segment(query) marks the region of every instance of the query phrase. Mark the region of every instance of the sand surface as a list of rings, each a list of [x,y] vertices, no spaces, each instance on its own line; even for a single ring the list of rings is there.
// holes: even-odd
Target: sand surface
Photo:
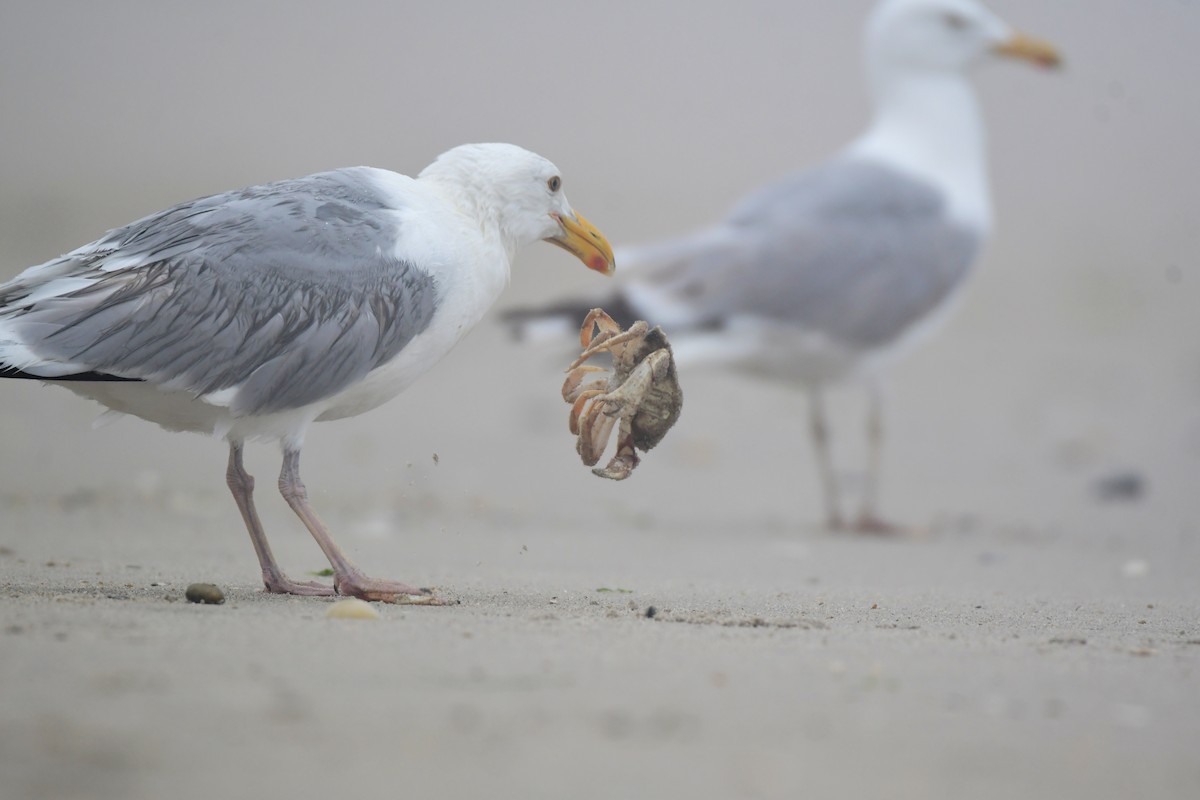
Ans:
[[[406,396],[367,416],[314,429],[303,458],[311,497],[346,549],[369,573],[437,588],[444,608],[380,607],[380,620],[327,620],[328,600],[265,596],[247,537],[224,486],[224,446],[129,420],[92,430],[96,408],[60,390],[22,383],[0,389],[0,797],[62,799],[374,796],[457,798],[1185,798],[1200,788],[1200,337],[1196,166],[1200,107],[1188,102],[1200,67],[1200,9],[1193,3],[996,1],[997,11],[1063,47],[1069,69],[1046,76],[1019,65],[990,65],[977,80],[988,119],[999,229],[962,304],[937,335],[897,365],[890,382],[884,507],[909,533],[886,541],[823,532],[800,396],[785,387],[709,372],[686,374],[682,422],[626,483],[602,482],[576,461],[558,389],[565,352],[519,349],[487,323]],[[855,39],[867,3],[607,4],[601,7],[523,2],[460,10],[389,4],[205,4],[187,10],[127,1],[57,13],[51,5],[13,4],[0,28],[0,278],[167,204],[221,189],[359,162],[414,172],[449,144],[509,139],[546,153],[563,167],[571,200],[617,244],[685,230],[714,218],[749,187],[820,158],[856,131],[865,115]],[[278,454],[262,445],[247,455],[275,552],[295,578],[326,564],[273,490]],[[550,247],[523,256],[502,306],[596,289],[603,282]],[[863,397],[849,389],[832,397],[838,461],[852,487],[861,476]],[[224,606],[187,604],[183,589],[198,580],[222,586]]]

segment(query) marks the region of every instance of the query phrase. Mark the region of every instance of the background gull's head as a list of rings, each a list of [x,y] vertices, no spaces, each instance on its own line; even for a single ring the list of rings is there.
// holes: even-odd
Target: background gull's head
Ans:
[[[1022,58],[1044,66],[1056,65],[1059,59],[1056,51],[1048,44],[1019,33],[994,13],[975,0],[885,0],[877,8],[868,24],[866,42],[868,65],[874,72],[881,69],[929,72],[957,72],[992,55]]]

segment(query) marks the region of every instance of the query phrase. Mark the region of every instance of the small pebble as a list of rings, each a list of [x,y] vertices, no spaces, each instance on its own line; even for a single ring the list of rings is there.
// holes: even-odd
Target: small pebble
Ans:
[[[208,583],[193,583],[188,586],[185,591],[185,597],[188,602],[200,604],[223,604],[225,600],[224,594],[216,585]]]
[[[652,605],[646,608],[645,617],[649,619],[653,619],[657,614],[659,609]]]
[[[346,598],[333,603],[326,612],[326,618],[349,619],[379,619],[380,615],[374,606],[367,602],[357,598]]]

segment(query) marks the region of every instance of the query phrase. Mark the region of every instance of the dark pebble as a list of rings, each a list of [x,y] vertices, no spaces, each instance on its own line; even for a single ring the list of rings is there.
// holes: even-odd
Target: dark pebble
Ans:
[[[658,611],[656,607],[651,605],[646,609],[645,613],[645,617],[649,619],[653,619],[657,615]]]
[[[1097,479],[1093,484],[1093,492],[1099,500],[1109,502],[1133,502],[1141,499],[1146,492],[1146,482],[1142,475],[1136,472],[1129,471],[1114,473]]]
[[[185,596],[188,601],[192,603],[205,604],[222,604],[226,601],[223,593],[216,585],[208,583],[193,583],[188,586],[185,591]]]

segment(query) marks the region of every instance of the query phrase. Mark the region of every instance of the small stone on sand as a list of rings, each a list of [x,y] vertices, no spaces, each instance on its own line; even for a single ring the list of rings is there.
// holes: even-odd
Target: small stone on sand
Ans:
[[[188,586],[185,591],[185,596],[188,602],[200,604],[222,604],[226,601],[223,592],[216,585],[209,583],[193,583]]]

